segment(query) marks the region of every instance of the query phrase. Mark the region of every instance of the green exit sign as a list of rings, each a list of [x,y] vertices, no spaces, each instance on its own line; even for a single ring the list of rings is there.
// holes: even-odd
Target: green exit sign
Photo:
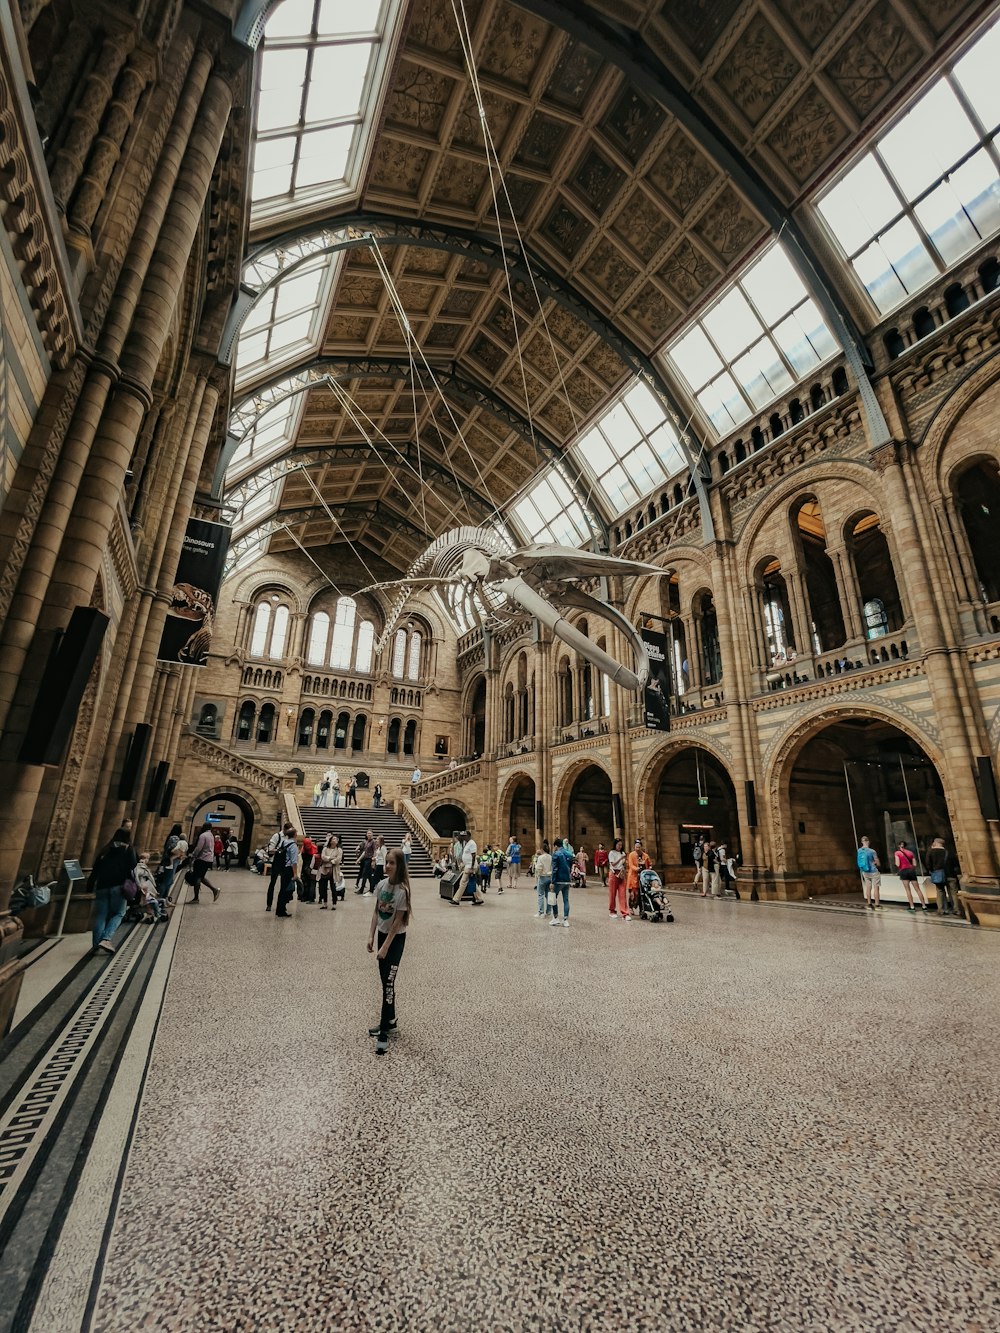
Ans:
[[[698,802],[699,806],[708,806],[708,800],[707,796],[698,796]]]

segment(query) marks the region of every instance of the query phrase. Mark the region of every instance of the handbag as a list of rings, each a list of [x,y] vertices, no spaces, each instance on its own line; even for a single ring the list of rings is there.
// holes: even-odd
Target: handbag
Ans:
[[[546,901],[549,906],[554,906],[557,904],[558,900],[556,889],[550,885],[546,895]]]
[[[931,872],[930,878],[931,883],[937,886],[943,886],[946,882],[946,872],[942,869],[936,869]]]

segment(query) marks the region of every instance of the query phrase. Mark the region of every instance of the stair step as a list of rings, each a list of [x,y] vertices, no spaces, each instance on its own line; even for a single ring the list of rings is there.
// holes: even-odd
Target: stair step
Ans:
[[[390,846],[399,846],[408,827],[390,806],[368,809],[353,807],[320,807],[309,805],[299,805],[299,813],[305,833],[319,844],[330,834],[336,834],[340,837],[349,862],[356,844],[362,841],[368,828],[383,836]],[[418,876],[429,876],[433,869],[431,857],[423,844],[414,837],[410,863],[410,874]]]

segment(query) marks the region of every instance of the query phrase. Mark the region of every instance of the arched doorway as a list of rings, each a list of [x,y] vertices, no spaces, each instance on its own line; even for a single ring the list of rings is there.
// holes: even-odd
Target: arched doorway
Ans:
[[[186,838],[192,845],[198,829],[207,821],[215,830],[234,833],[240,848],[240,859],[243,864],[253,849],[253,838],[256,818],[254,808],[244,796],[237,792],[221,790],[199,799],[190,816],[186,827],[182,826]]]
[[[1000,466],[994,458],[977,462],[962,472],[955,482],[955,491],[974,565],[979,595],[985,603],[1000,601],[1000,557],[997,540],[997,521],[1000,516]]]
[[[553,829],[550,823],[548,832],[551,837],[568,836],[574,848],[586,847],[590,854],[600,841],[610,848],[613,842],[613,820],[612,789],[610,777],[598,765],[589,765],[576,776],[568,795],[563,826]]]
[[[425,816],[439,837],[451,838],[455,832],[466,830],[469,826],[468,816],[465,811],[458,805],[451,803],[438,806]]]
[[[533,840],[535,828],[535,781],[527,776],[520,776],[509,790],[504,805],[500,833],[504,838],[512,833],[522,842]]]
[[[856,849],[861,835],[868,836],[879,857],[883,874],[894,875],[893,852],[900,839],[916,852],[921,868],[932,838],[942,836],[950,848],[954,846],[943,788],[935,766],[924,750],[900,729],[879,719],[852,716],[827,725],[804,741],[789,761],[787,784],[786,858],[788,874],[801,879],[805,895],[849,895],[862,899],[856,863]],[[882,897],[902,901],[906,898],[888,882]]]
[[[723,763],[709,752],[698,746],[674,752],[666,759],[653,798],[654,829],[649,831],[637,830],[633,836],[645,836],[648,842],[650,833],[661,863],[668,868],[691,867],[692,878],[694,864],[693,849],[699,835],[725,845],[730,852],[739,853],[739,828],[735,788]]]

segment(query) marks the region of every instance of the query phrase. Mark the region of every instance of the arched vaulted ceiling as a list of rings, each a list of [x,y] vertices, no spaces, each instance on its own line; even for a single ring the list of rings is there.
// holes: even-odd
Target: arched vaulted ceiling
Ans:
[[[500,512],[637,372],[646,377],[675,419],[699,473],[710,434],[658,352],[745,259],[784,226],[799,268],[847,351],[855,333],[847,280],[816,257],[801,200],[991,4],[954,0],[614,0],[589,4],[557,0],[402,0],[401,20],[380,98],[367,108],[372,130],[356,191],[288,218],[275,211],[252,222],[252,253],[288,252],[321,229],[353,228],[357,244],[337,249],[322,300],[322,329],[297,360],[242,369],[235,403],[306,365],[326,358],[342,363],[338,394],[326,382],[304,390],[277,469],[246,460],[217,477],[217,491],[239,502],[258,473],[273,485],[271,506],[257,511],[273,550],[294,545],[282,522],[306,545],[340,540],[298,465],[305,466],[352,540],[402,569],[419,553],[425,530],[433,537],[491,503]],[[467,22],[483,104],[517,227],[489,169],[477,100],[463,60],[454,7]],[[384,263],[420,350],[438,376],[440,393],[425,370],[411,374],[409,346],[379,263]],[[596,512],[598,528],[614,518],[568,458],[562,473]],[[248,37],[267,6],[248,3],[241,24]],[[418,447],[428,466],[421,482],[404,464]],[[363,243],[365,230],[382,226],[382,243]],[[367,522],[377,504],[392,522]],[[510,264],[498,263],[500,236]]]

